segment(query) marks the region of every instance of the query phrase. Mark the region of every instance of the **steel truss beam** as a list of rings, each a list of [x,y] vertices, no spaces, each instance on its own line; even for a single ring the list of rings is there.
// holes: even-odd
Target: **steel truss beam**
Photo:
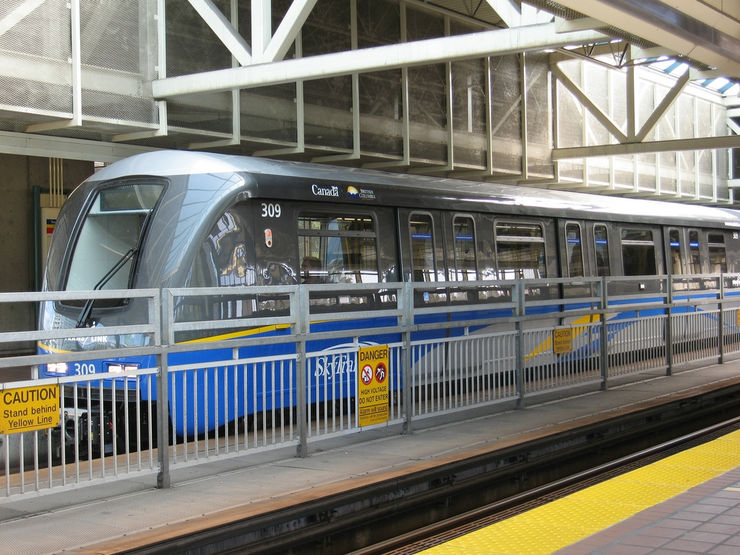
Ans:
[[[551,70],[555,79],[563,85],[581,104],[619,143],[567,148],[553,148],[552,157],[554,161],[567,159],[670,151],[697,150],[740,147],[740,137],[734,136],[709,137],[658,141],[644,141],[647,137],[665,115],[687,85],[692,79],[701,78],[701,73],[691,69],[679,77],[638,131],[635,101],[635,67],[629,64],[626,69],[628,73],[625,94],[627,101],[627,133],[623,132],[612,118],[597,106],[582,89],[561,70],[557,63],[567,58],[561,53],[551,56]]]
[[[557,32],[555,22],[514,29],[505,29],[423,40],[401,44],[382,46],[288,60],[278,62],[205,72],[152,81],[153,97],[160,99],[181,95],[291,83],[299,80],[327,78],[355,73],[378,71],[495,55],[501,55],[601,41],[606,37],[602,33],[594,31]]]
[[[726,136],[692,138],[688,139],[677,139],[658,141],[652,141],[644,143],[636,142],[629,142],[618,144],[601,145],[580,147],[556,148],[551,152],[553,160],[634,154],[715,149],[740,148],[740,136]]]

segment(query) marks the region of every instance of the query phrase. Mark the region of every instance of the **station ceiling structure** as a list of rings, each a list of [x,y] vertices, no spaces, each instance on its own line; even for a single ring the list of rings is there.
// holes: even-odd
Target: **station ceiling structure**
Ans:
[[[265,0],[7,0],[0,9],[0,152],[107,162],[152,148],[198,149],[570,189],[713,204],[733,204],[733,148],[740,148],[740,3],[727,0]]]

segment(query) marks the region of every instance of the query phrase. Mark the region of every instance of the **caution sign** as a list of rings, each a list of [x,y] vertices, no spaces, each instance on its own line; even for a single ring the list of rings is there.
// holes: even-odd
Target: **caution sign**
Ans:
[[[552,339],[554,354],[562,354],[572,352],[572,338],[573,340],[572,328],[568,327],[563,327],[554,329]]]
[[[0,433],[9,434],[50,428],[58,426],[60,418],[60,385],[47,385],[34,387],[5,389],[0,392]]]
[[[360,427],[387,422],[389,418],[389,381],[388,377],[389,359],[389,349],[387,345],[372,346],[358,349],[358,357],[359,377],[358,382],[359,423]]]

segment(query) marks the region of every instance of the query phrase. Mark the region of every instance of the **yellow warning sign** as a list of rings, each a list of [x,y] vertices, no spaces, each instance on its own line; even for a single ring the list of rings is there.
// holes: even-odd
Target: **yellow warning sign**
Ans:
[[[32,387],[5,389],[0,392],[0,433],[9,434],[50,428],[58,426],[60,417],[60,388],[57,384]]]
[[[359,373],[357,382],[358,386],[359,422],[360,427],[387,422],[389,418],[389,349],[387,345],[372,346],[358,349],[358,363]]]
[[[561,328],[557,328],[553,330],[553,350],[554,354],[560,354],[572,352],[572,328],[568,327],[563,327]]]

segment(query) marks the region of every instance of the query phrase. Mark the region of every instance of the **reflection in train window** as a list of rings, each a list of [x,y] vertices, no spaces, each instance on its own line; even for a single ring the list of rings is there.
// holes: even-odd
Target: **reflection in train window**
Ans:
[[[621,232],[622,254],[624,274],[628,276],[635,275],[651,275],[656,273],[656,265],[655,248],[652,231],[648,229],[642,229],[622,228]]]
[[[247,235],[247,226],[240,206],[234,206],[223,213],[213,226],[200,248],[196,256],[187,279],[187,286],[192,287],[236,286],[255,285],[254,251],[250,246],[252,242]]]
[[[600,277],[610,275],[610,262],[608,242],[607,227],[601,223],[594,226],[594,244],[595,250],[597,275]]]
[[[378,283],[378,264],[375,225],[372,217],[365,215],[354,215],[342,216],[319,214],[315,215],[303,215],[298,218],[298,235],[299,255],[301,262],[301,278],[303,283]]]
[[[582,247],[581,240],[581,229],[579,224],[574,222],[568,222],[565,227],[565,233],[567,257],[567,268],[569,277],[580,277],[584,276]]]
[[[454,281],[472,281],[477,280],[476,249],[475,248],[475,234],[473,220],[470,216],[459,216],[454,218],[453,222],[454,244],[455,267],[453,277]]]
[[[215,223],[201,244],[189,270],[186,282],[186,287],[222,287],[256,285],[255,255],[244,215],[245,209],[243,205],[235,205],[224,212]],[[254,300],[222,297],[218,299],[206,297],[184,297],[177,302],[176,311],[178,321],[193,321],[207,319],[225,319],[245,317],[252,315],[257,306]]]
[[[720,233],[708,233],[709,272],[714,273],[723,273],[727,271],[725,246],[724,241],[724,235]]]
[[[701,273],[700,249],[699,234],[698,230],[689,230],[689,273],[693,274],[697,274]]]
[[[681,254],[681,249],[680,232],[676,229],[669,229],[669,236],[670,258],[671,269],[671,273],[675,275],[683,274],[683,262]]]
[[[545,250],[545,241],[542,226],[537,224],[510,222],[496,222],[495,229],[498,279],[513,279],[522,278],[529,279],[546,277]]]
[[[410,215],[409,224],[411,241],[412,265],[412,269],[413,281],[422,282],[430,282],[437,281],[436,276],[436,262],[434,252],[433,225],[431,216],[427,214],[414,213]]]

